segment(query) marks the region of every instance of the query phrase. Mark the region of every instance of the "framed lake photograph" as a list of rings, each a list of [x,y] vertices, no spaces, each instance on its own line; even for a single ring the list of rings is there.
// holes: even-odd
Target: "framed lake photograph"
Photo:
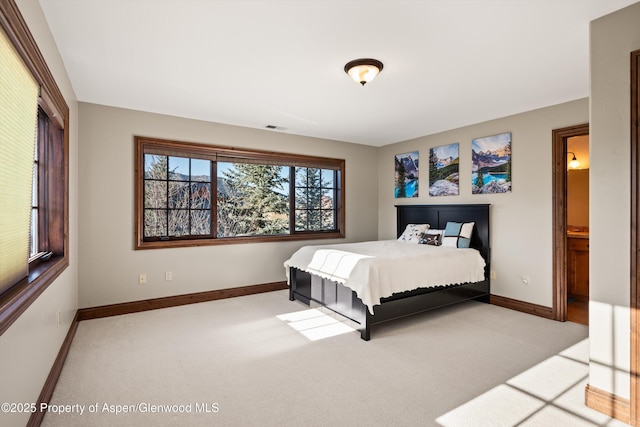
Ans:
[[[481,194],[502,193],[511,192],[511,132],[504,133],[472,140],[472,194]]]
[[[395,155],[395,163],[394,192],[395,198],[403,198],[418,197],[418,181],[419,155],[418,151],[407,153]]]
[[[446,196],[459,195],[459,143],[431,148],[429,154],[429,196]]]

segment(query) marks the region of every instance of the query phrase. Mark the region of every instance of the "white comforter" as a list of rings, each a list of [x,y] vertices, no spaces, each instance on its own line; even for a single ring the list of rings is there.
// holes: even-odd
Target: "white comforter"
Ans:
[[[413,289],[483,281],[485,261],[477,250],[445,247],[411,243],[395,240],[353,243],[303,247],[294,253],[284,264],[288,278],[289,266],[338,282],[354,290],[373,315],[373,306],[380,304],[380,299],[396,293]]]

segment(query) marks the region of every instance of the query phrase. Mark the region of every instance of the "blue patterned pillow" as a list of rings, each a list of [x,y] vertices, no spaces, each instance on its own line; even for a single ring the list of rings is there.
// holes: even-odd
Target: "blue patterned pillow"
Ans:
[[[446,225],[442,245],[444,246],[462,248],[469,248],[470,246],[472,232],[475,223],[473,222],[464,223],[454,222],[448,222]]]

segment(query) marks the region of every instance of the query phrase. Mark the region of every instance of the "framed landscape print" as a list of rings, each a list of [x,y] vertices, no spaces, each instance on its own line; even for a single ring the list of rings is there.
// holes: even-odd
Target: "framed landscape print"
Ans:
[[[395,155],[395,161],[394,194],[396,198],[418,197],[418,176],[419,160],[418,151],[407,153]]]
[[[472,140],[472,194],[506,193],[511,191],[511,132],[504,133]]]
[[[459,143],[431,148],[429,154],[429,196],[444,196],[459,195]]]

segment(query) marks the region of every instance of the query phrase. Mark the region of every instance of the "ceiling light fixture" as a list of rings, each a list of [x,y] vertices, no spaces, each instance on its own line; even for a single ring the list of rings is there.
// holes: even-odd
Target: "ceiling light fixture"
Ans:
[[[567,152],[567,154],[572,154],[573,156],[572,160],[569,163],[569,168],[574,169],[578,168],[580,164],[576,157],[575,153],[571,152]]]
[[[383,69],[383,64],[379,60],[368,58],[362,58],[360,59],[352,60],[345,65],[344,70],[352,79],[363,86],[373,80]]]

